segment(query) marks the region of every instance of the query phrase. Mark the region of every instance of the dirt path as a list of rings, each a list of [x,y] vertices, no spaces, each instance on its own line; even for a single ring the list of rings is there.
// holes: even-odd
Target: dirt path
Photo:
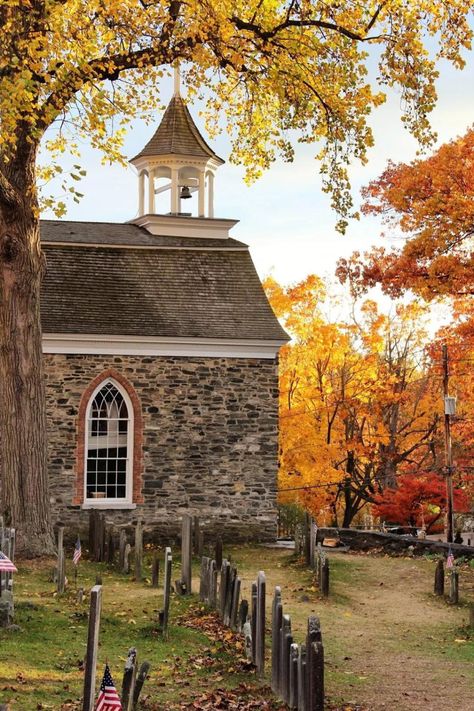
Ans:
[[[327,692],[332,701],[359,704],[373,711],[474,711],[474,643],[466,640],[462,627],[468,617],[467,607],[452,607],[431,595],[435,563],[424,560],[331,554],[331,596],[328,601],[320,600],[313,586],[309,571],[288,563],[288,552],[269,550],[256,554],[255,549],[236,562],[244,577],[244,594],[248,595],[251,581],[258,567],[268,571],[268,589],[281,584],[286,611],[291,615],[296,638],[303,639],[307,616],[314,613],[320,616],[325,644]],[[466,571],[461,578],[461,598],[474,600],[474,571]]]

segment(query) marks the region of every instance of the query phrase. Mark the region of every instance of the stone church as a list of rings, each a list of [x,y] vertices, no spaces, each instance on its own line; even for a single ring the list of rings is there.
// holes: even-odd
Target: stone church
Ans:
[[[247,246],[228,235],[236,221],[214,217],[214,179],[222,161],[201,137],[175,82],[175,93],[153,137],[131,162],[138,172],[138,217],[124,224],[43,220],[40,234],[48,265],[42,292],[42,322],[48,410],[50,492],[53,515],[79,531],[86,526],[90,508],[107,511],[107,519],[119,524],[141,517],[149,534],[172,535],[178,531],[183,513],[199,515],[207,530],[223,530],[229,539],[269,539],[276,534],[276,484],[278,428],[278,350],[289,339],[274,315],[264,293]],[[195,214],[186,211],[186,205],[196,203]]]

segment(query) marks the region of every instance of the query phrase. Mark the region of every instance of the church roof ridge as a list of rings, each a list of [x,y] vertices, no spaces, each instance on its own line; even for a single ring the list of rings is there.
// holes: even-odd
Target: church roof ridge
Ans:
[[[144,157],[152,157],[162,155],[187,155],[216,160],[219,164],[224,164],[224,160],[218,156],[206,142],[198,130],[183,98],[175,94],[170,101],[159,125],[152,137],[141,151],[131,161]]]

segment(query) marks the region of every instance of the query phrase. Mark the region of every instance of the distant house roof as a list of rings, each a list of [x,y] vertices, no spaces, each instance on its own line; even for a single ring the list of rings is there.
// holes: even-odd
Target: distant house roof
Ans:
[[[171,100],[155,133],[142,150],[131,161],[144,157],[150,157],[170,154],[195,156],[215,159],[219,163],[224,163],[207,144],[199,132],[183,99],[175,94]]]
[[[41,305],[43,333],[186,337],[237,339],[289,340],[267,300],[246,245],[233,239],[206,239],[154,236],[136,225],[61,221],[42,221],[41,233],[47,268],[42,288]]]

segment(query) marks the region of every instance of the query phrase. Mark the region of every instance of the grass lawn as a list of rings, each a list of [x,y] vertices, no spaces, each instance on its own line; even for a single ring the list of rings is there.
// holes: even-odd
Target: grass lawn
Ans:
[[[325,649],[328,708],[351,704],[372,710],[419,711],[466,711],[472,709],[474,644],[465,625],[468,618],[467,599],[474,600],[474,571],[467,568],[460,573],[461,605],[453,607],[431,595],[435,562],[422,559],[396,558],[330,553],[331,575],[331,598],[321,600],[310,572],[283,549],[241,546],[228,550],[243,580],[243,596],[249,599],[251,583],[260,568],[267,573],[268,610],[274,585],[281,585],[285,610],[291,617],[296,641],[303,641],[307,616],[316,613],[321,619]],[[99,679],[107,658],[116,684],[119,688],[128,647],[137,647],[139,662],[147,659],[151,664],[150,678],[145,684],[143,709],[178,709],[215,690],[251,687],[249,694],[270,699],[267,680],[259,681],[243,661],[242,645],[233,635],[216,634],[216,625],[201,616],[197,598],[172,598],[169,641],[164,641],[156,629],[156,615],[162,604],[162,589],[153,590],[148,581],[137,583],[105,566],[81,561],[79,584],[89,591],[99,571],[103,579],[103,602],[98,673]],[[0,631],[0,702],[9,702],[12,710],[77,709],[83,680],[82,663],[86,645],[88,598],[79,606],[73,589],[58,598],[48,577],[54,561],[20,563],[15,580],[16,622],[22,631]],[[179,578],[179,565],[173,572],[173,580]],[[227,708],[216,703],[205,708]],[[193,584],[197,590],[197,565]],[[191,626],[184,626],[192,618]]]

